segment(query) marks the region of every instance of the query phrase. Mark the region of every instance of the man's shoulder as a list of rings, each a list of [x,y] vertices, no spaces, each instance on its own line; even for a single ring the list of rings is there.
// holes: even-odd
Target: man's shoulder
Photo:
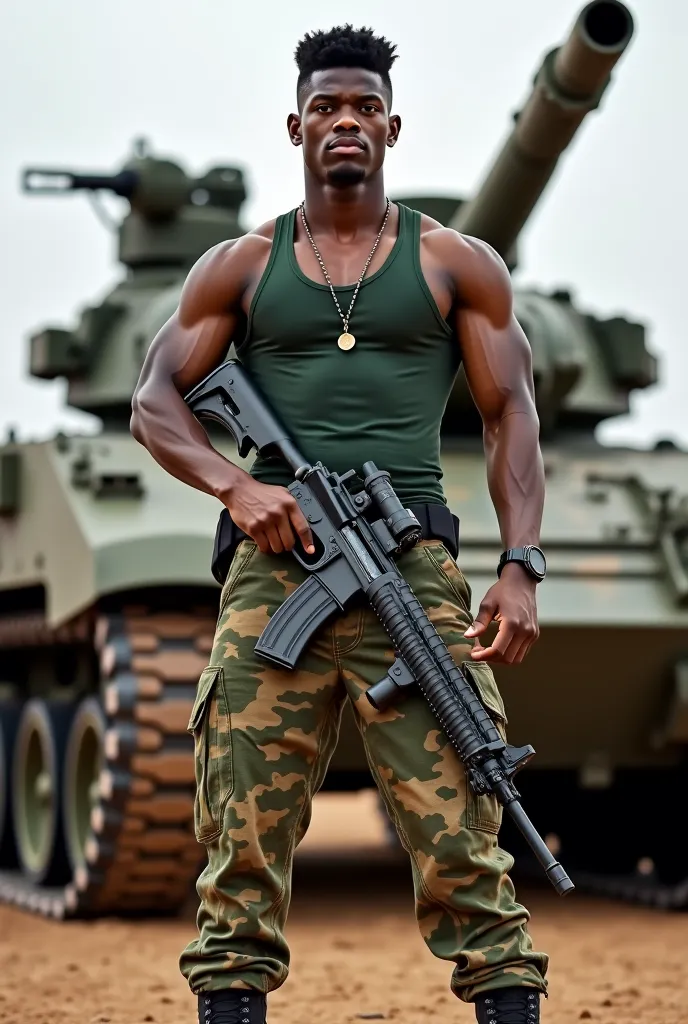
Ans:
[[[509,282],[509,275],[506,266],[497,252],[487,243],[476,237],[462,234],[454,229],[443,225],[429,216],[421,215],[420,233],[422,246],[429,255],[457,280],[461,280],[482,278],[494,284]]]
[[[193,266],[185,282],[182,298],[188,304],[196,305],[200,303],[203,308],[211,306],[224,306],[229,302],[238,301],[248,282],[261,273],[268,261],[274,238],[276,225],[279,218],[273,218],[239,237],[225,240],[208,249]]]
[[[208,249],[198,261],[192,273],[194,278],[209,281],[216,277],[224,281],[228,280],[228,275],[242,276],[268,259],[273,242],[278,218],[272,219],[238,237],[225,240]]]
[[[271,248],[274,236],[277,218],[272,219],[236,238],[228,239],[215,245],[205,254],[209,262],[215,263],[224,261],[228,259],[234,260],[262,255]]]
[[[496,262],[502,262],[495,250],[487,243],[478,238],[460,233],[454,229],[446,226],[427,215],[421,213],[420,232],[423,245],[438,253],[443,253],[454,259],[461,259],[475,263]]]
[[[511,281],[508,269],[500,256],[489,244],[478,238],[460,233],[427,216],[421,215],[421,250],[427,260],[450,279],[460,304],[465,308],[487,312],[496,308],[501,312],[511,308],[512,296]]]

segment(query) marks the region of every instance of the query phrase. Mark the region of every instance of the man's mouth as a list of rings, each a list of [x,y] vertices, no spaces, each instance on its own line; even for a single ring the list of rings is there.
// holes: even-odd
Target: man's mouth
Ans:
[[[352,151],[365,149],[365,145],[361,140],[354,136],[349,137],[341,137],[336,139],[327,146],[328,150],[336,149],[345,151],[350,150]]]

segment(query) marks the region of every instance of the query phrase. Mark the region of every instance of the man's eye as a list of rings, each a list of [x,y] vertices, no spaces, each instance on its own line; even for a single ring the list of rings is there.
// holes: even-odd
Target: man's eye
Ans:
[[[378,109],[375,105],[371,104],[365,104],[361,109],[368,113],[374,113],[378,111]]]
[[[332,106],[328,104],[320,104],[315,108],[317,112],[328,113],[332,112]]]

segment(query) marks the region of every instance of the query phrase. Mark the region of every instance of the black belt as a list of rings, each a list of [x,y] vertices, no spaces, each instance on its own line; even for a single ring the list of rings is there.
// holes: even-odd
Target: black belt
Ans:
[[[408,506],[419,522],[424,540],[440,540],[454,559],[458,557],[459,543],[459,521],[444,504],[424,504]],[[217,526],[211,563],[211,569],[213,576],[220,585],[224,585],[235,551],[241,541],[248,536],[233,522],[226,507],[221,512]]]

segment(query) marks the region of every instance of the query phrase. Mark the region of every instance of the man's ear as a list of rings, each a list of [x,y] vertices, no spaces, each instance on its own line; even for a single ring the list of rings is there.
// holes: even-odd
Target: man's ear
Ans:
[[[397,115],[392,115],[389,119],[389,127],[387,139],[387,147],[393,147],[397,141],[401,128],[401,118]]]
[[[301,120],[300,116],[294,113],[288,114],[287,125],[288,131],[292,144],[296,146],[302,145]]]

